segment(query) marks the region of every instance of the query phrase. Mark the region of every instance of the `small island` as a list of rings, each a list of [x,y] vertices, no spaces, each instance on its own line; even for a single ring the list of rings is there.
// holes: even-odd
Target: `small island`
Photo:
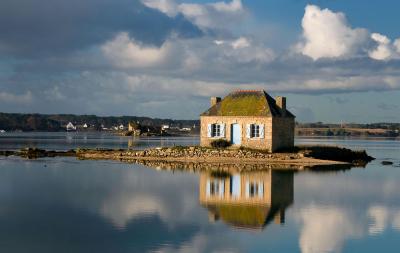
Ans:
[[[69,156],[81,159],[110,160],[116,160],[126,162],[146,163],[147,162],[177,162],[181,164],[194,163],[205,163],[213,165],[218,164],[231,164],[250,165],[256,168],[266,168],[299,169],[309,168],[315,166],[330,166],[335,165],[364,166],[375,158],[370,156],[364,151],[354,151],[349,149],[331,146],[297,146],[290,150],[279,152],[271,153],[267,151],[242,148],[236,149],[228,148],[211,148],[196,146],[177,146],[140,150],[80,149],[65,151],[53,151],[31,148],[24,149],[17,151],[0,151],[0,155],[7,156],[18,156],[32,159],[44,157]]]

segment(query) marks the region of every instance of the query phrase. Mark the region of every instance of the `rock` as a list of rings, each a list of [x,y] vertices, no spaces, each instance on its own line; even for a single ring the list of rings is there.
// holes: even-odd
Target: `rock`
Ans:
[[[393,165],[393,162],[389,161],[382,161],[381,164],[384,165]]]

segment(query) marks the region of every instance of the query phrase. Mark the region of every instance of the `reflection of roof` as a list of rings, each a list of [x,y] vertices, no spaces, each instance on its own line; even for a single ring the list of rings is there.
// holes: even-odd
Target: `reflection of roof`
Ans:
[[[261,229],[265,227],[274,217],[280,210],[279,208],[276,208],[265,205],[233,204],[219,204],[217,205],[214,204],[210,205],[205,205],[208,209],[211,212],[219,218],[220,218],[225,222],[235,227],[241,228],[252,229]]]
[[[274,98],[273,98],[263,90],[239,90],[231,93],[224,98],[218,103],[213,106],[203,113],[202,112],[201,116],[251,116],[284,117],[294,117],[294,115],[288,111],[284,114],[282,110],[277,106]]]

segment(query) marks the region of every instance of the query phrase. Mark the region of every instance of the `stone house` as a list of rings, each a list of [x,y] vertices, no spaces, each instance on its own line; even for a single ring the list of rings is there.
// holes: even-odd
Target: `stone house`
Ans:
[[[263,170],[265,171],[242,172],[234,172],[226,177],[215,177],[207,172],[200,173],[199,192],[199,198],[200,204],[208,209],[210,220],[221,220],[235,227],[250,229],[262,229],[272,221],[279,224],[285,223],[285,211],[293,202],[294,191],[293,188],[293,173],[282,172],[274,170]]]
[[[279,97],[273,98],[263,90],[238,90],[231,93],[224,98],[214,97],[211,98],[211,107],[206,111],[200,115],[200,122],[201,126],[200,137],[200,142],[201,146],[210,146],[212,141],[218,139],[225,139],[231,142],[233,146],[267,150],[274,152],[281,149],[294,147],[294,138],[295,116],[286,109],[286,97]]]

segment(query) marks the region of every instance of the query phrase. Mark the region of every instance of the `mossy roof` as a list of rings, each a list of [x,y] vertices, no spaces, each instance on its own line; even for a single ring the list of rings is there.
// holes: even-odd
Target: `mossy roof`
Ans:
[[[280,209],[272,208],[269,206],[260,205],[238,204],[219,204],[215,205],[208,205],[207,208],[212,212],[218,215],[222,220],[231,225],[237,227],[241,228],[254,229],[261,229],[271,221],[276,213]]]
[[[225,97],[220,102],[213,106],[203,113],[202,112],[201,116],[254,116],[277,117],[294,117],[294,115],[287,110],[285,114],[277,105],[274,98],[273,98],[263,90],[239,90],[231,93]]]

